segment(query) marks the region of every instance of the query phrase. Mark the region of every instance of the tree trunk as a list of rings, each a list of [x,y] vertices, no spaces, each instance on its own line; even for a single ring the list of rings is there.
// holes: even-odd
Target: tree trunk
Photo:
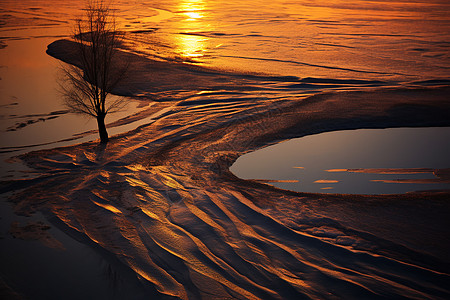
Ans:
[[[109,139],[105,124],[105,118],[106,114],[99,114],[97,117],[98,128],[99,132],[100,140],[101,143],[107,143]]]

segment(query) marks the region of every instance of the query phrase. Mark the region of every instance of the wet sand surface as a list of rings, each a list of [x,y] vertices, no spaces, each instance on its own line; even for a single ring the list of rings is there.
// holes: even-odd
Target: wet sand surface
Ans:
[[[448,88],[409,90],[387,89],[377,91],[330,93],[279,103],[253,103],[250,108],[220,106],[216,112],[204,109],[210,105],[195,105],[173,110],[153,123],[116,137],[104,148],[93,142],[75,146],[35,152],[20,157],[23,161],[40,174],[39,178],[14,182],[3,188],[19,190],[12,198],[17,213],[26,215],[36,211],[44,211],[69,231],[75,231],[115,256],[123,264],[132,269],[143,282],[156,289],[160,294],[183,298],[214,297],[260,298],[345,297],[447,297],[448,275],[448,192],[420,193],[386,196],[333,195],[296,193],[280,190],[255,182],[241,180],[233,176],[227,168],[241,154],[284,139],[331,130],[355,128],[374,128],[398,126],[448,126],[449,103],[447,98]],[[422,96],[427,98],[428,115],[419,114],[424,108]]]

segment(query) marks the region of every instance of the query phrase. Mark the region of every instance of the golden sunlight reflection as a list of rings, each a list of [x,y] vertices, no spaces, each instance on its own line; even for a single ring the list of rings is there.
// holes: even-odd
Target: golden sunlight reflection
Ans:
[[[205,43],[208,39],[203,37],[191,35],[181,34],[176,38],[178,48],[178,52],[185,58],[194,58],[203,57],[205,50]]]
[[[183,16],[180,26],[185,31],[178,35],[177,34],[175,42],[177,47],[177,52],[184,58],[192,59],[202,57],[206,50],[206,41],[209,39],[203,36],[190,34],[196,32],[203,32],[211,29],[209,24],[205,23],[202,19],[205,15],[206,3],[202,0],[187,0],[185,1],[181,1],[178,6],[179,13]]]
[[[202,0],[186,0],[188,1],[183,1],[179,4],[178,8],[179,10],[183,15],[188,17],[187,21],[194,21],[203,17],[204,15],[205,6],[205,2]]]
[[[203,17],[203,15],[197,12],[186,12],[183,14],[189,17],[188,21],[195,21],[195,20]]]

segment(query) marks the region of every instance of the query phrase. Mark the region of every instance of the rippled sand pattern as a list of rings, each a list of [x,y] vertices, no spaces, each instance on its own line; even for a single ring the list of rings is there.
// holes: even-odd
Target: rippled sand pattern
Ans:
[[[41,174],[38,178],[12,183],[26,189],[14,196],[17,213],[26,214],[36,210],[45,210],[67,230],[75,230],[118,258],[120,262],[132,269],[152,293],[180,298],[280,298],[284,299],[344,297],[349,298],[385,297],[399,296],[417,298],[447,297],[449,279],[445,245],[437,249],[429,246],[445,235],[447,223],[440,208],[448,195],[444,193],[390,196],[352,196],[301,194],[281,191],[256,182],[248,182],[237,179],[227,169],[238,155],[272,141],[324,130],[332,115],[339,111],[335,124],[340,120],[348,121],[336,126],[384,126],[390,123],[416,125],[446,123],[437,113],[433,119],[424,119],[411,112],[421,107],[417,103],[426,93],[430,107],[439,105],[448,111],[448,102],[442,102],[448,90],[417,90],[414,97],[403,91],[402,105],[410,105],[410,115],[402,116],[395,112],[396,105],[389,100],[373,103],[372,97],[387,99],[393,93],[400,94],[399,90],[366,93],[352,92],[314,96],[301,101],[276,103],[259,102],[246,106],[230,104],[194,105],[181,109],[175,108],[152,124],[115,138],[103,149],[95,143],[32,153],[21,158]],[[418,228],[414,222],[434,218],[435,223]],[[417,209],[424,201],[428,203],[426,209]],[[357,123],[348,123],[349,119],[359,119]],[[413,236],[408,228],[416,228]]]

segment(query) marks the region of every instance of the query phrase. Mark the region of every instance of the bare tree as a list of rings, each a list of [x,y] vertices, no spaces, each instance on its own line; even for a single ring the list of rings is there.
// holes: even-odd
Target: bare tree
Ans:
[[[77,46],[76,53],[78,61],[77,65],[67,65],[62,67],[63,76],[60,86],[64,97],[65,105],[73,112],[88,115],[96,118],[101,143],[108,143],[108,135],[105,124],[105,116],[122,108],[124,104],[124,99],[120,98],[113,101],[108,96],[111,92],[124,77],[128,65],[117,58],[118,48],[123,36],[116,28],[115,18],[112,9],[102,0],[88,0],[83,17],[76,20],[73,37]]]

